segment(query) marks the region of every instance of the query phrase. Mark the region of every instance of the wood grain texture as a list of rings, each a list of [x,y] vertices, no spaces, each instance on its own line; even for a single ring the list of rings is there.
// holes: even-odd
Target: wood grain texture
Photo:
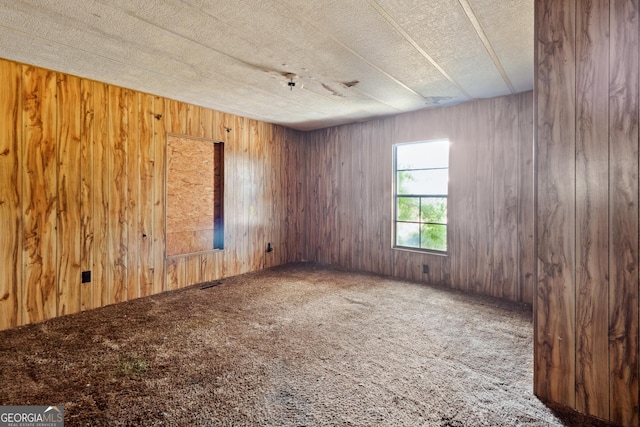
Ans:
[[[538,279],[536,303],[537,330],[535,336],[535,344],[538,350],[534,371],[534,389],[538,396],[573,408],[575,403],[575,230],[573,223],[575,214],[575,0],[563,0],[555,2],[536,3],[537,41],[537,88],[538,92],[537,143],[537,223]]]
[[[472,144],[476,153],[474,160],[475,164],[468,167],[476,170],[476,175],[466,174],[466,192],[471,204],[462,207],[463,211],[458,212],[458,221],[469,222],[474,227],[468,231],[475,234],[475,251],[471,253],[468,261],[472,270],[468,271],[467,278],[469,289],[474,292],[496,296],[497,293],[492,279],[495,266],[494,254],[503,254],[502,248],[496,245],[494,227],[513,227],[513,224],[499,223],[494,220],[494,201],[497,192],[504,183],[493,179],[495,168],[494,147],[509,143],[505,141],[492,139],[499,136],[503,133],[496,129],[494,117],[505,113],[497,111],[495,102],[491,100],[484,102],[474,102],[469,105],[473,108],[469,111],[468,122],[474,126],[467,129],[467,133],[462,137],[466,144]],[[468,220],[470,211],[474,213],[472,221]],[[511,268],[507,263],[504,268]]]
[[[185,277],[183,286],[187,286],[199,283],[202,281],[201,276],[201,255],[191,255],[185,258]]]
[[[513,160],[518,158],[519,139],[518,116],[519,97],[500,97],[494,99],[494,111],[493,118],[494,122],[492,139],[493,143],[492,165],[493,221],[492,285],[493,295],[497,297],[510,300],[519,301],[521,292],[518,281],[518,223],[518,162]]]
[[[128,240],[127,191],[128,181],[127,176],[128,120],[128,107],[130,95],[128,91],[114,86],[109,86],[108,94],[109,98],[109,140],[108,161],[110,175],[108,204],[109,220],[108,249],[108,267],[110,271],[108,286],[108,303],[114,303],[125,301],[128,295],[127,248]]]
[[[609,151],[610,185],[609,218],[610,224],[609,259],[610,277],[609,300],[609,332],[610,406],[610,420],[625,425],[638,425],[639,387],[638,376],[638,338],[639,330],[638,319],[639,311],[638,288],[638,122],[639,114],[638,97],[639,93],[638,44],[638,0],[621,0],[611,2],[610,15],[609,112]]]
[[[167,273],[165,269],[166,247],[166,211],[164,208],[166,205],[166,143],[167,133],[166,129],[167,117],[167,105],[168,101],[160,97],[154,97],[154,104],[153,111],[154,115],[153,126],[153,151],[154,155],[153,164],[153,197],[154,197],[152,225],[153,229],[152,233],[153,249],[153,293],[158,293],[168,289],[167,284]]]
[[[154,128],[154,97],[146,94],[141,94],[138,120],[139,126],[139,158],[140,174],[138,206],[139,207],[136,220],[138,221],[140,243],[139,258],[139,270],[140,296],[146,296],[154,293],[154,241],[153,237],[154,223],[154,163],[155,159]]]
[[[529,246],[533,244],[533,212],[528,210],[528,216],[518,215],[517,191],[525,183],[518,180],[517,166],[520,149],[528,143],[527,161],[531,167],[533,152],[533,98],[531,92],[524,99],[517,95],[500,100],[482,100],[447,108],[420,111],[360,124],[348,125],[305,133],[303,150],[304,184],[305,257],[321,262],[378,272],[412,280],[434,283],[494,296],[492,285],[494,259],[500,260],[507,275],[501,280],[500,297],[517,300],[521,296],[519,277],[522,268],[530,273],[535,269],[532,245],[525,259],[518,258],[518,232],[522,218],[529,220]],[[392,146],[396,143],[445,138],[451,138],[449,181],[449,248],[447,256],[392,250]],[[494,219],[494,193],[509,190],[508,198],[497,199],[510,210],[500,220]],[[492,166],[497,155],[507,171],[494,177]],[[519,108],[525,109],[529,119],[521,128],[519,124]],[[530,210],[533,203],[533,169],[529,174]],[[422,274],[422,264],[430,264],[430,275]],[[500,152],[503,147],[508,147],[508,154]],[[521,136],[519,132],[528,132],[528,136]]]
[[[56,277],[57,281],[57,314],[61,315],[79,312],[81,304],[81,237],[82,233],[81,214],[81,118],[80,114],[81,90],[79,78],[60,74],[57,79],[57,190],[57,224],[56,235],[66,237],[56,239],[58,264]]]
[[[601,391],[609,389],[608,366],[608,308],[598,306],[608,299],[609,259],[607,255],[609,243],[608,231],[609,223],[608,213],[609,189],[608,103],[609,99],[608,70],[600,65],[609,61],[609,0],[591,0],[577,2],[576,43],[576,201],[576,396],[576,407],[579,411],[605,419],[609,419],[609,395]]]
[[[248,184],[248,190],[247,199],[251,201],[249,208],[249,219],[248,221],[250,229],[249,236],[249,259],[251,260],[250,271],[254,271],[264,268],[266,252],[265,231],[267,220],[265,216],[266,208],[265,162],[260,160],[265,159],[265,145],[262,134],[263,128],[260,123],[254,120],[249,120],[249,154],[248,159],[250,171],[250,180]]]
[[[168,118],[167,131],[171,133],[185,135],[187,134],[187,104],[178,101],[172,100],[167,100],[168,106],[167,112]]]
[[[140,113],[140,93],[130,91],[127,98],[127,134],[126,145],[127,157],[126,174],[127,178],[126,197],[127,239],[127,301],[141,296],[140,285],[140,251],[143,238],[140,229],[140,177],[141,173],[140,156],[140,137],[139,133]]]
[[[93,307],[100,307],[109,304],[109,295],[111,271],[109,267],[109,227],[111,220],[109,213],[109,200],[111,171],[109,167],[109,104],[108,85],[94,82],[93,87],[94,109],[94,138],[93,142],[94,156],[94,191],[95,191],[93,212],[94,216],[94,259],[92,277],[93,299]]]
[[[461,105],[457,109],[457,116],[461,122],[458,128],[451,129],[450,141],[449,178],[449,197],[447,202],[448,212],[448,256],[451,260],[450,282],[447,284],[453,288],[473,291],[475,287],[471,288],[467,280],[468,276],[467,272],[469,268],[476,269],[476,261],[471,267],[469,253],[477,254],[477,236],[475,232],[475,224],[477,220],[475,216],[470,220],[465,220],[464,216],[470,207],[471,199],[475,200],[475,191],[469,191],[470,186],[466,170],[470,165],[473,159],[474,165],[477,152],[474,141],[466,140],[464,135],[468,134],[470,129],[475,127],[475,122],[470,115],[471,103]],[[470,154],[468,148],[473,148]]]
[[[518,118],[519,132],[518,139],[519,143],[518,152],[519,165],[518,182],[518,239],[519,243],[518,256],[518,261],[520,301],[532,305],[535,286],[535,271],[536,267],[535,244],[535,233],[534,174],[533,123],[533,92],[527,92],[519,96]]]
[[[215,256],[213,252],[206,252],[208,253],[201,254],[199,258],[200,265],[199,266],[200,271],[199,274],[201,282],[206,282],[214,280],[216,278],[215,271],[216,267],[215,262]]]
[[[301,252],[303,202],[298,164],[302,161],[302,134],[279,127],[105,84],[6,61],[0,59],[0,136],[0,218],[2,225],[0,244],[3,254],[0,290],[0,330],[80,310],[93,308],[264,267],[267,232],[279,242],[270,265],[279,265],[295,259]],[[217,201],[216,210],[226,210],[231,224],[224,237],[228,250],[166,260],[166,174],[166,140],[168,131],[192,137],[209,137],[228,142],[230,149],[223,157],[217,149],[218,163],[227,162],[232,168],[214,167],[212,171],[228,180],[231,193]],[[80,285],[80,271],[92,272],[92,282]]]
[[[80,173],[81,183],[80,218],[81,228],[80,235],[81,271],[92,271],[94,263],[94,229],[95,225],[94,218],[95,187],[94,174],[94,100],[92,88],[93,84],[90,80],[82,79],[80,89],[80,117],[81,123],[80,142],[81,148]],[[80,310],[86,310],[94,308],[94,287],[92,282],[81,284],[80,295]]]
[[[200,126],[200,107],[195,106],[190,104],[184,104],[186,120],[185,132],[184,133],[189,135],[198,137],[202,137],[202,130]]]
[[[0,263],[0,320],[0,330],[11,328],[22,325],[23,289],[23,251],[22,178],[22,77],[22,66],[8,61],[0,60],[0,74],[3,78],[0,88],[0,223],[2,227],[0,234],[0,253],[3,254]]]
[[[237,210],[236,216],[240,219],[236,223],[236,239],[234,247],[235,259],[234,261],[236,274],[241,274],[250,271],[249,252],[249,243],[250,225],[249,221],[251,205],[252,201],[249,199],[251,183],[251,173],[249,156],[250,142],[250,120],[235,116],[233,117],[234,125],[234,141],[236,148],[235,156],[236,160],[232,175],[236,180],[237,184],[234,204]]]
[[[23,130],[23,193],[24,243],[23,263],[24,267],[24,308],[23,317],[26,324],[57,316],[57,278],[56,240],[57,212],[56,187],[57,177],[56,165],[57,153],[56,128],[56,73],[24,65],[23,70]]]

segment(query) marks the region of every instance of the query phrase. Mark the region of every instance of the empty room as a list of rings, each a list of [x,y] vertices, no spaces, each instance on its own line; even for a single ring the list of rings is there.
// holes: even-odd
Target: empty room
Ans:
[[[9,0],[0,2],[0,426],[96,426],[640,426],[639,130],[640,116],[639,0],[241,0]]]

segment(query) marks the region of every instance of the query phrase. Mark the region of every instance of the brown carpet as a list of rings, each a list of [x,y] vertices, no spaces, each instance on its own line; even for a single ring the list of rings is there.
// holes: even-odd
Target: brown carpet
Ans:
[[[572,414],[554,413],[535,398],[532,392],[532,321],[529,307],[361,273],[350,273],[305,262],[226,279],[207,289],[197,286],[0,333],[0,405],[65,405],[65,425],[278,426],[525,426],[585,425],[589,422]]]

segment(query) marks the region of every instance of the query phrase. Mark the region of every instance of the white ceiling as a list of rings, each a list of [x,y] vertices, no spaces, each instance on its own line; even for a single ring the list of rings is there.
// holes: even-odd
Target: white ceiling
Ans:
[[[533,86],[533,0],[89,0],[0,0],[0,57],[60,71],[293,128],[308,130],[441,105],[450,105],[468,100],[531,90]],[[288,85],[291,74],[296,85],[291,91]]]

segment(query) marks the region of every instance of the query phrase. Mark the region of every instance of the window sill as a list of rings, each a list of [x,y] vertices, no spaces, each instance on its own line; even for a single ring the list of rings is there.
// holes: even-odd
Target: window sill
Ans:
[[[395,246],[394,245],[391,249],[400,251],[416,253],[417,254],[430,255],[447,257],[448,256],[448,252],[439,251],[422,249],[405,247]]]

